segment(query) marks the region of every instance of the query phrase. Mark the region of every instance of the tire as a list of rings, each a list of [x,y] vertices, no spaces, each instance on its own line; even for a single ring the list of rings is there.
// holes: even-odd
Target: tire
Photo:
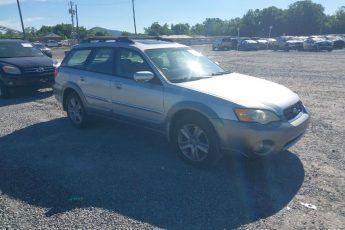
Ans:
[[[328,49],[328,52],[332,52],[334,50],[332,49]]]
[[[0,98],[7,98],[9,94],[8,91],[8,90],[4,84],[0,81]]]
[[[216,133],[213,127],[209,121],[205,118],[200,115],[196,114],[191,114],[182,118],[174,125],[173,136],[172,140],[175,148],[178,152],[180,157],[187,162],[192,165],[200,168],[208,168],[214,166],[222,156],[219,146],[219,141]]]
[[[66,103],[66,105],[67,115],[73,126],[77,127],[78,128],[82,128],[86,126],[87,120],[87,115],[83,104],[80,98],[77,93],[73,92],[67,96]]]

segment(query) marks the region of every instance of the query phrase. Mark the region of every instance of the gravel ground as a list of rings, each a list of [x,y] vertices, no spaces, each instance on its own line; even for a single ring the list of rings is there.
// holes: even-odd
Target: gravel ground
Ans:
[[[0,101],[0,229],[151,229],[155,228],[176,229],[345,229],[345,158],[344,154],[345,122],[344,116],[345,82],[345,50],[329,53],[260,51],[256,52],[211,51],[209,46],[194,46],[199,50],[230,70],[259,77],[283,84],[299,94],[312,116],[311,124],[305,137],[288,151],[257,161],[248,161],[237,155],[226,157],[216,168],[206,171],[196,169],[182,162],[170,148],[164,137],[150,131],[114,122],[96,120],[86,130],[79,130],[72,127],[49,90],[17,93],[14,98]],[[61,59],[63,49],[54,49],[55,57]]]

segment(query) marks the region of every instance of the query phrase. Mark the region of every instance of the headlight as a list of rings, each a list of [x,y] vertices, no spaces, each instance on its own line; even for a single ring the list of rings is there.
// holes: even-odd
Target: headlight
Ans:
[[[278,116],[274,113],[270,111],[257,109],[235,109],[235,112],[239,121],[246,122],[255,122],[263,124],[267,124],[271,122],[278,121],[280,120]]]
[[[5,73],[12,74],[21,74],[21,73],[20,69],[14,66],[10,65],[4,65],[3,64],[2,69]]]

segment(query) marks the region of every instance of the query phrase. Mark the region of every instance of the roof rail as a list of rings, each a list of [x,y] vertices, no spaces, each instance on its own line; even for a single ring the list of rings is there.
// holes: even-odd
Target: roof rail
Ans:
[[[134,40],[140,40],[149,39],[163,41],[170,42],[174,42],[173,40],[164,38],[157,36],[96,36],[94,37],[90,37],[83,40],[80,43],[102,42],[125,42],[129,43],[134,44]]]
[[[126,37],[112,36],[96,36],[94,37],[90,37],[82,40],[80,43],[84,43],[99,42],[112,42],[110,41],[118,42],[122,42],[135,43]]]

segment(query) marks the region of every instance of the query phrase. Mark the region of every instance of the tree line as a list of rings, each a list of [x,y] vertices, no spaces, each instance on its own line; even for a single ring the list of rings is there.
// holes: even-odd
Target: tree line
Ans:
[[[345,6],[340,7],[333,15],[326,15],[324,7],[320,4],[315,3],[310,0],[298,1],[292,4],[286,9],[281,9],[273,6],[259,10],[250,10],[240,18],[240,17],[227,20],[223,20],[218,18],[208,18],[202,23],[198,23],[192,26],[187,23],[182,23],[171,25],[165,24],[161,25],[157,22],[153,23],[150,27],[144,28],[146,34],[157,36],[158,35],[178,35],[185,34],[194,35],[215,36],[226,35],[224,36],[237,35],[239,31],[241,36],[245,36],[254,37],[254,36],[267,37],[271,27],[271,36],[290,35],[303,35],[322,34],[345,33]]]
[[[108,36],[109,34],[105,31],[95,31],[91,29],[89,30],[84,27],[75,28],[73,29],[71,24],[65,24],[61,23],[63,24],[58,24],[54,26],[43,26],[39,29],[37,31],[37,29],[33,27],[29,27],[25,28],[26,39],[33,41],[39,40],[39,38],[46,35],[50,33],[54,33],[62,37],[62,39],[80,38],[81,39],[88,37],[95,36]],[[19,34],[13,31],[7,31],[6,33],[2,34],[0,32],[0,38],[15,38],[22,37],[22,34]]]
[[[259,10],[250,10],[241,17],[225,20],[217,18],[207,18],[204,22],[196,24],[192,26],[187,23],[181,23],[169,25],[166,23],[162,25],[155,21],[151,26],[144,28],[145,34],[154,36],[165,35],[192,35],[215,36],[236,36],[239,31],[241,36],[255,37],[253,36],[267,37],[271,27],[271,37],[283,35],[303,35],[340,33],[345,35],[345,6],[340,7],[334,14],[326,16],[324,7],[320,4],[315,3],[310,0],[302,0],[292,4],[286,9],[281,9],[273,6]],[[64,39],[77,38],[81,39],[92,36],[108,36],[109,34],[105,31],[99,31],[89,30],[81,26],[77,32],[75,27],[72,31],[72,24],[60,24],[53,26],[42,26],[39,30],[33,27],[29,27],[25,29],[27,39],[33,41],[37,40],[41,37],[53,32]],[[0,34],[0,38],[12,38],[21,37],[21,34],[9,31],[4,34]],[[122,35],[130,35],[130,32],[123,32]]]

